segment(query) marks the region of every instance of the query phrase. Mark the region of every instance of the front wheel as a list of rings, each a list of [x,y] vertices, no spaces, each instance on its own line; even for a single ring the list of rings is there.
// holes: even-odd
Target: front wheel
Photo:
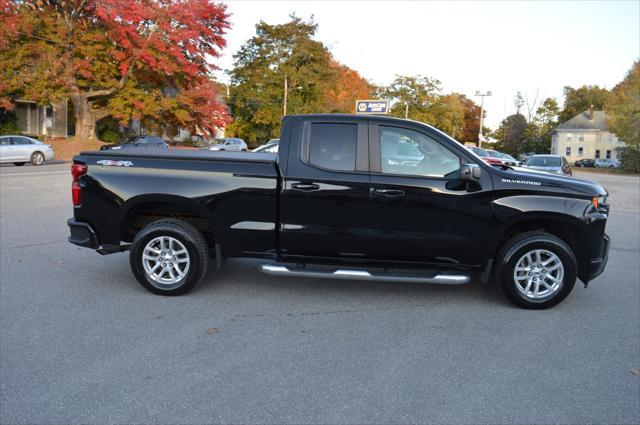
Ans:
[[[537,231],[524,233],[509,240],[503,247],[498,256],[496,276],[505,294],[514,304],[527,309],[544,309],[554,306],[564,300],[572,290],[576,280],[577,270],[577,263],[573,252],[569,246],[561,239],[545,232]]]
[[[208,267],[208,250],[206,241],[201,233],[189,223],[179,220],[167,219],[154,222],[144,227],[135,237],[130,250],[130,265],[135,277],[144,288],[156,294],[173,296],[184,294],[198,285],[205,277]]]

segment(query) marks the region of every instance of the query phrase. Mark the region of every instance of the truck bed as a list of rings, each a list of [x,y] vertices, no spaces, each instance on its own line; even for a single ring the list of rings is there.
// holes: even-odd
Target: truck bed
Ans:
[[[128,149],[114,150],[83,151],[79,154],[82,156],[103,156],[126,157],[149,158],[186,159],[210,160],[223,161],[234,161],[264,163],[270,163],[275,164],[277,161],[277,154],[269,153],[237,152],[215,151],[200,149],[179,149],[129,148]]]
[[[195,224],[212,237],[209,242],[224,245],[227,255],[249,254],[255,252],[273,252],[276,245],[277,201],[280,175],[275,155],[262,153],[142,148],[81,152],[73,161],[87,165],[87,172],[84,180],[82,205],[75,207],[75,219],[88,223],[93,227],[102,245],[118,250],[121,242],[130,242],[138,229],[149,221],[162,216],[191,216]],[[84,205],[90,205],[90,209],[85,209]]]

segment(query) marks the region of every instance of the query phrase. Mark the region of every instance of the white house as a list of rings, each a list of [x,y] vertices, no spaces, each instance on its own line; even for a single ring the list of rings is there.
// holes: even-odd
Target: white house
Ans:
[[[604,111],[595,111],[591,108],[558,125],[552,135],[551,154],[563,156],[570,162],[585,158],[592,159],[607,158],[620,160],[621,151],[625,144],[609,131],[606,121],[606,115]]]

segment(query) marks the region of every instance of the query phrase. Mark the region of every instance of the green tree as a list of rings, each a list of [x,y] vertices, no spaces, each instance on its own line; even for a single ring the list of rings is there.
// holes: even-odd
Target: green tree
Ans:
[[[525,138],[522,149],[523,152],[549,153],[551,148],[551,136],[558,124],[559,104],[554,98],[546,98],[543,102],[537,109],[532,119],[528,124],[525,133]]]
[[[559,122],[562,123],[572,118],[578,114],[586,110],[591,106],[596,110],[603,110],[609,97],[609,91],[596,85],[592,86],[585,85],[577,89],[568,86],[564,87],[564,97],[565,97],[563,109],[559,112]]]
[[[404,118],[408,107],[408,117],[414,120],[433,125],[437,123],[437,115],[442,113],[442,105],[439,105],[440,82],[436,79],[418,75],[419,76],[397,76],[391,84],[381,90],[379,94],[383,97],[391,100],[392,106],[390,111],[390,115]]]
[[[442,96],[440,96],[433,108],[434,116],[434,126],[444,132],[445,132],[460,141],[465,135],[465,120],[466,106],[463,100],[464,96],[457,93],[452,93]]]
[[[527,135],[528,124],[525,117],[521,114],[517,113],[509,116],[504,119],[497,130],[491,136],[498,140],[496,144],[496,149],[500,150],[515,156],[525,151],[525,142]]]
[[[520,114],[521,109],[522,109],[526,102],[521,92],[519,91],[518,91],[514,99],[514,105],[516,108],[516,114]]]
[[[290,22],[280,25],[271,25],[262,21],[256,25],[256,35],[246,42],[234,57],[234,68],[229,71],[231,83],[229,104],[234,121],[227,127],[228,134],[241,137],[252,146],[278,136],[283,112],[285,78],[288,86],[287,114],[299,114],[323,112],[323,102],[325,93],[336,77],[336,69],[331,66],[331,55],[322,43],[313,39],[317,30],[317,25],[312,21],[307,22],[293,15]]]
[[[607,123],[610,130],[613,133],[628,145],[633,147],[640,148],[640,61],[636,61],[623,80],[617,85],[613,89],[607,103]]]

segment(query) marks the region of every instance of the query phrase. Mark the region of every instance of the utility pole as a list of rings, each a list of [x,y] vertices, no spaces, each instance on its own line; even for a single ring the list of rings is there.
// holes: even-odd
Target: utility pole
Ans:
[[[476,91],[475,96],[480,96],[481,98],[481,112],[480,119],[479,134],[478,147],[482,147],[483,128],[484,112],[483,106],[484,102],[484,97],[489,96],[491,96],[491,91],[487,91],[486,93],[482,93],[481,91]]]
[[[405,108],[405,119],[408,119],[408,115],[409,105],[407,101]]]
[[[287,107],[288,87],[288,78],[289,77],[285,76],[284,83],[284,97],[283,112],[283,116],[286,116],[287,114]]]

